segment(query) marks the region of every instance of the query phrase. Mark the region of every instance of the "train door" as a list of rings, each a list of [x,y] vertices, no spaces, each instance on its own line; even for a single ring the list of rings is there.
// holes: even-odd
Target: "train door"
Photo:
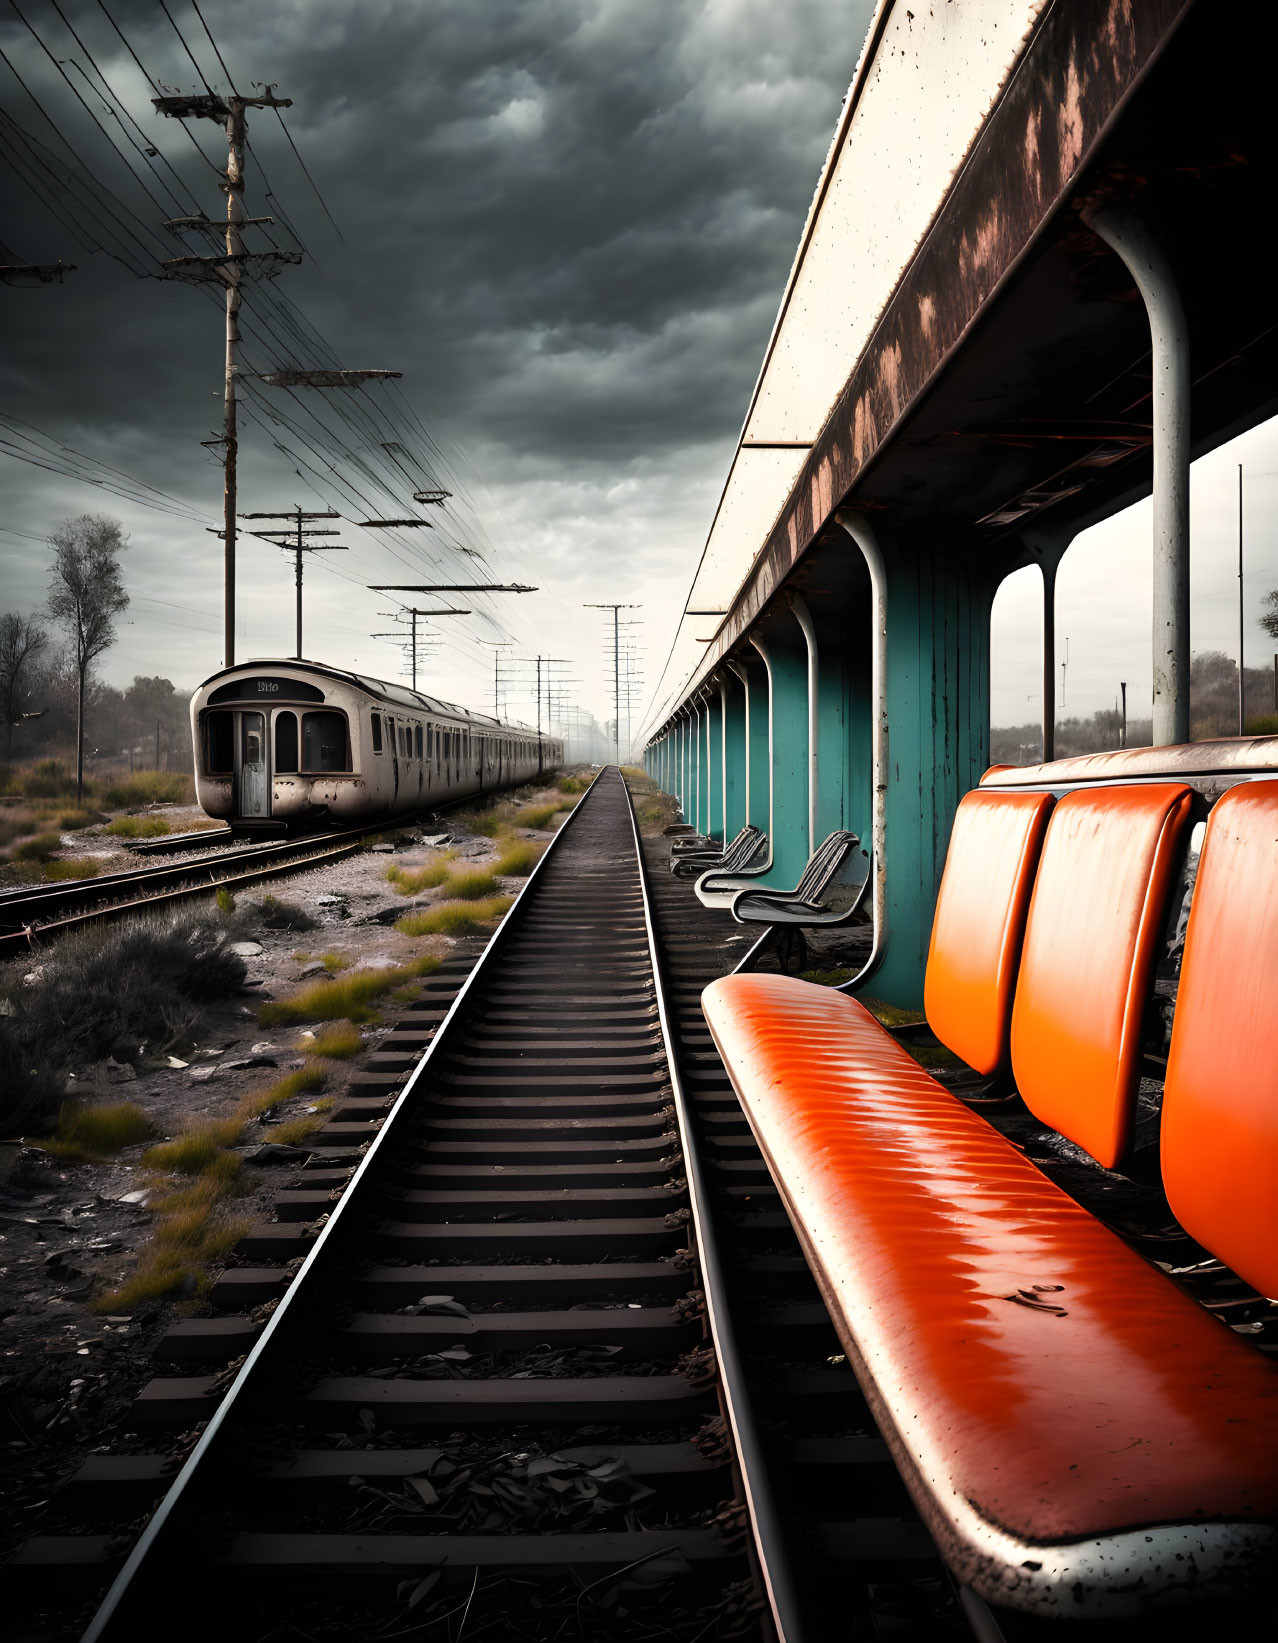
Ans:
[[[255,819],[268,818],[270,814],[270,791],[265,714],[246,710],[239,713],[240,731],[238,743],[237,796],[237,814],[240,819]]]

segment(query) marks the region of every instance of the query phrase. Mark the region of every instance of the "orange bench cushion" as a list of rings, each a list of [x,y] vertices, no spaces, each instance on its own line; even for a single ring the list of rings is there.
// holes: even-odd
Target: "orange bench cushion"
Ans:
[[[973,791],[966,795],[957,808],[935,913],[925,979],[924,1008],[932,1033],[970,1066],[988,1076],[1006,1063],[1013,993],[1034,873],[1054,796],[1047,793]]]
[[[1219,799],[1211,814],[1197,874],[1182,965],[1164,1097],[1161,1134],[1164,1181],[1172,1208],[1184,1228],[1266,1296],[1278,1297],[1278,780],[1236,786]]]
[[[1012,1068],[1021,1097],[1038,1117],[1085,1149],[1106,1168],[1115,1168],[1129,1151],[1139,1077],[1143,1012],[1192,798],[1184,784],[1157,784],[1071,791],[1056,804],[1043,842],[1025,933],[1011,1027]]]
[[[1278,1367],[1206,1312],[1055,1185],[994,1129],[940,1086],[852,998],[790,978],[746,973],[715,981],[703,994],[705,1016],[821,1284],[846,1350],[943,1551],[947,1524],[966,1523],[968,1544],[994,1530],[1046,1546],[1137,1526],[1278,1515]]]

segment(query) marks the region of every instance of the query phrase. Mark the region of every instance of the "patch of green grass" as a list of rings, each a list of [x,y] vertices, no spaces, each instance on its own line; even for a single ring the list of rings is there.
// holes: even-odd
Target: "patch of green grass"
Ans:
[[[26,840],[11,851],[10,860],[15,862],[38,861],[45,861],[54,855],[61,847],[60,835],[56,833],[45,833]]]
[[[218,913],[225,918],[235,913],[236,905],[233,895],[227,889],[221,888],[215,892],[215,903]]]
[[[133,1102],[100,1103],[88,1105],[68,1101],[62,1107],[54,1136],[42,1144],[46,1151],[65,1161],[92,1161],[114,1156],[126,1147],[149,1139],[153,1133],[152,1125],[140,1105]]]
[[[44,864],[44,877],[47,882],[56,882],[92,878],[97,876],[108,864],[105,858],[80,856],[65,859],[51,860]]]
[[[566,794],[581,794],[588,788],[592,780],[591,776],[582,775],[578,776],[566,776],[559,779],[556,785],[560,792]]]
[[[335,951],[329,951],[321,955],[321,961],[325,968],[331,975],[335,975],[350,967],[351,960],[346,956]]]
[[[901,1008],[871,997],[863,997],[860,1001],[883,1025],[891,1027],[920,1023],[925,1019],[919,1009]]]
[[[321,1031],[307,1048],[316,1055],[330,1059],[349,1059],[361,1053],[364,1042],[362,1036],[353,1023],[343,1021]]]
[[[108,824],[104,831],[112,837],[127,838],[148,838],[166,835],[170,830],[168,822],[164,818],[153,816],[124,816],[116,819]]]
[[[435,972],[442,961],[433,955],[426,955],[402,965],[380,970],[360,971],[335,980],[317,982],[289,999],[264,1003],[259,1010],[259,1021],[265,1026],[304,1024],[313,1021],[330,1021],[348,1019],[354,1022],[365,1022],[373,1018],[372,1002],[406,982]]]
[[[476,901],[490,897],[496,892],[496,878],[494,868],[473,867],[451,873],[444,885],[445,893],[449,898],[470,901]]]
[[[551,819],[562,811],[572,809],[577,800],[573,798],[565,798],[560,800],[540,805],[525,806],[514,813],[512,820],[514,825],[534,830],[545,830]]]
[[[394,927],[397,931],[410,936],[434,934],[458,935],[483,933],[483,922],[503,915],[512,904],[513,898],[499,895],[472,902],[462,901],[444,902],[433,908],[409,914],[397,921]]]
[[[620,770],[622,776],[630,781],[645,783],[651,780],[647,771],[640,767],[633,765],[621,765]]]
[[[543,847],[533,841],[512,840],[503,849],[494,870],[498,876],[525,877],[529,874],[542,853]]]
[[[436,860],[418,869],[407,869],[391,864],[386,870],[386,878],[401,895],[408,896],[415,895],[424,889],[437,887],[446,881],[451,871],[451,864],[457,852],[449,851]]]
[[[245,1120],[236,1115],[226,1119],[210,1120],[189,1129],[173,1139],[149,1148],[142,1156],[141,1162],[145,1167],[162,1171],[198,1174],[211,1169],[236,1144],[243,1130]]]
[[[314,1114],[303,1113],[272,1127],[270,1131],[271,1140],[282,1145],[301,1145],[328,1122],[327,1112],[321,1111]]]
[[[856,969],[851,967],[824,970],[816,969],[801,972],[799,979],[821,986],[837,986],[851,979],[858,973]]]

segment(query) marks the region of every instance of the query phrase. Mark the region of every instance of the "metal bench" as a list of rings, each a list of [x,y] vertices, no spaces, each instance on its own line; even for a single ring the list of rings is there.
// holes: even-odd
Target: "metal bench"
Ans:
[[[765,951],[775,952],[781,970],[803,968],[807,951],[804,929],[841,927],[850,923],[859,915],[870,881],[870,862],[857,834],[842,829],[829,834],[813,855],[793,891],[753,886],[738,890],[729,905],[737,922],[763,924],[769,928],[742,960],[739,970],[753,969]]]
[[[932,1078],[852,997],[783,976],[731,975],[704,992],[705,1015],[825,1297],[847,1354],[918,1508],[957,1577],[990,1602],[1049,1617],[1142,1614],[1178,1600],[1244,1596],[1271,1580],[1278,1513],[1278,1367],[1040,1172],[1019,1148]],[[981,790],[963,800],[947,860],[928,961],[926,1007],[936,1036],[985,1073],[1008,1063],[1029,1109],[1110,1170],[1131,1150],[1143,1022],[1194,798],[1183,783],[1154,782],[1053,793]],[[1263,1296],[1278,1294],[1278,1044],[1278,780],[1234,786],[1211,810],[1193,891],[1162,1104],[1160,1162],[1167,1197],[1184,1230]]]
[[[711,869],[728,872],[741,871],[767,850],[767,836],[756,827],[748,823],[722,851],[712,847],[698,850],[672,851],[670,870],[676,877],[692,878]]]

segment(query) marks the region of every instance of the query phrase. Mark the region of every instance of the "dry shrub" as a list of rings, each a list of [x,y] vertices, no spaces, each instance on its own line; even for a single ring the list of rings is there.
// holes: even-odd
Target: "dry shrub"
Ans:
[[[75,809],[59,813],[58,826],[65,831],[79,831],[106,821],[107,817],[98,811],[90,809]]]
[[[46,861],[61,849],[61,839],[58,833],[44,833],[31,838],[16,846],[10,853],[10,860],[15,862]]]
[[[301,907],[268,893],[258,902],[250,904],[249,911],[255,921],[265,928],[295,931],[306,931],[315,927],[317,921]]]
[[[236,992],[246,976],[243,961],[227,949],[225,932],[210,919],[188,911],[139,919],[68,935],[39,960],[40,980],[27,987],[14,978],[6,994],[12,1014],[3,1018],[22,1077],[17,1084],[0,1079],[0,1135],[52,1118],[58,1104],[47,1100],[48,1089],[61,1087],[67,1069],[107,1058],[132,1059],[144,1042],[157,1047],[175,1042],[198,1017],[200,1005]],[[36,1087],[45,1090],[45,1099],[36,1098]]]
[[[139,771],[125,778],[98,786],[99,801],[108,809],[129,809],[157,803],[193,804],[195,800],[193,777],[189,773],[149,771]]]

